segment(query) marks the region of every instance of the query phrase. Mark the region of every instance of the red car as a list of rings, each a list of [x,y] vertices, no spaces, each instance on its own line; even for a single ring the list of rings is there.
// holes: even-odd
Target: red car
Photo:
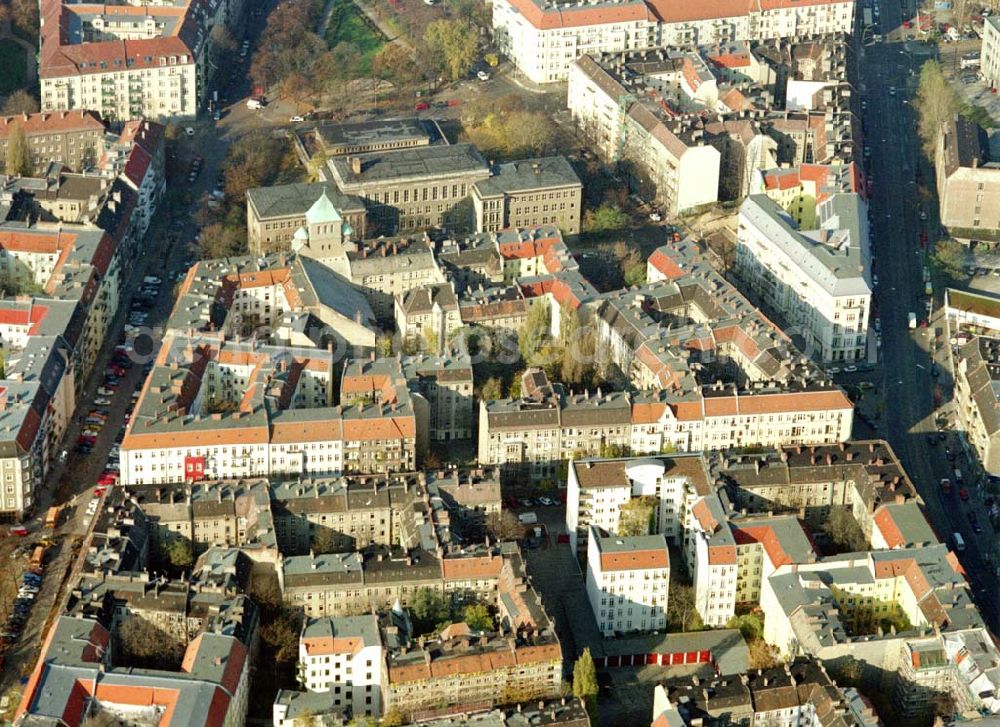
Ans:
[[[113,473],[104,473],[98,480],[98,485],[103,486],[113,486],[116,482],[118,476]]]
[[[426,102],[418,102],[415,106],[415,110],[418,111],[428,110],[430,105]]]
[[[959,496],[962,501],[969,501],[969,491],[965,488],[959,489]]]
[[[27,528],[23,526],[14,526],[10,528],[10,534],[19,537],[25,537],[29,535],[29,532]]]

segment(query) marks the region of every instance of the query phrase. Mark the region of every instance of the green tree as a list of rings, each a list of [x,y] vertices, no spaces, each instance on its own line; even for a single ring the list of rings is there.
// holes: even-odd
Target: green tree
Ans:
[[[486,605],[482,604],[470,604],[464,609],[463,616],[463,620],[472,630],[479,631],[492,631],[494,627],[493,619]]]
[[[327,527],[319,527],[314,534],[311,543],[311,549],[316,554],[326,554],[336,552],[338,544],[338,539],[335,531]]]
[[[427,351],[432,354],[437,354],[440,348],[439,335],[429,326],[425,326],[423,333],[423,342]]]
[[[749,613],[738,616],[735,616],[727,622],[726,627],[727,628],[740,630],[741,634],[746,641],[751,642],[763,638],[763,622],[762,617],[753,613]]]
[[[309,182],[321,182],[323,179],[323,171],[327,164],[328,158],[324,151],[318,150],[309,160],[307,177]]]
[[[402,727],[406,722],[402,713],[395,707],[393,707],[383,715],[380,723],[381,727]]]
[[[375,76],[382,79],[391,81],[396,84],[406,84],[415,80],[419,73],[419,68],[410,54],[403,46],[397,43],[388,43],[377,52],[372,61],[372,71]]]
[[[622,505],[619,511],[619,519],[617,533],[622,536],[638,536],[651,534],[653,528],[655,511],[658,499],[648,496],[633,498]]]
[[[378,356],[382,358],[391,357],[393,352],[393,343],[391,335],[380,335],[376,341],[376,348]]]
[[[522,377],[524,373],[524,370],[519,370],[514,374],[507,394],[508,398],[515,399],[521,398],[522,390]]]
[[[166,550],[166,554],[169,561],[174,567],[185,570],[190,569],[194,562],[194,556],[191,542],[186,538],[178,536],[172,539],[167,545]]]
[[[25,133],[20,123],[15,123],[11,129],[8,140],[5,162],[5,170],[8,175],[17,176],[28,176],[33,172],[34,166],[31,156],[31,151],[27,141]]]
[[[261,639],[271,652],[276,662],[283,664],[290,664],[296,661],[298,656],[298,647],[299,631],[297,621],[294,615],[284,610],[280,610],[275,619],[264,624],[261,628]]]
[[[539,300],[530,306],[525,322],[518,333],[518,347],[522,357],[527,365],[538,365],[542,363],[539,355],[543,348],[550,338],[550,315],[548,303],[543,300]]]
[[[693,587],[672,578],[669,587],[667,606],[667,617],[669,631],[694,631],[701,630],[704,626],[701,618],[696,608]]]
[[[582,654],[575,662],[573,672],[573,695],[583,701],[591,718],[596,720],[597,714],[597,698],[599,689],[596,670],[589,648],[585,648]]]
[[[448,74],[451,80],[458,80],[466,76],[476,58],[478,39],[475,29],[463,20],[448,20],[442,19],[428,25],[424,35],[424,39],[431,57],[442,72]]]
[[[450,612],[448,605],[443,595],[438,591],[428,588],[419,588],[410,603],[409,608],[415,630],[418,635],[433,632],[438,625],[449,618]]]
[[[595,377],[595,359],[596,343],[593,328],[583,326],[581,312],[565,304],[560,311],[559,327],[561,354],[559,378],[563,383],[573,386],[581,386],[589,384]]]
[[[597,234],[602,234],[623,229],[628,226],[628,216],[622,211],[618,205],[611,203],[604,203],[595,209],[587,210],[584,216],[583,226],[585,231]]]
[[[497,400],[503,398],[502,389],[502,381],[496,377],[489,377],[483,385],[480,394],[480,399],[486,401]]]
[[[935,266],[940,273],[954,280],[963,279],[968,252],[964,245],[954,240],[943,240],[936,243],[932,259]]]
[[[923,143],[923,150],[930,159],[934,158],[939,135],[943,124],[955,114],[959,107],[958,98],[944,74],[939,61],[931,59],[925,62],[921,67],[920,78],[915,103],[918,113],[918,130]]]
[[[841,551],[852,552],[867,550],[868,543],[863,531],[851,512],[850,508],[846,506],[831,507],[830,513],[822,526],[823,531]]]

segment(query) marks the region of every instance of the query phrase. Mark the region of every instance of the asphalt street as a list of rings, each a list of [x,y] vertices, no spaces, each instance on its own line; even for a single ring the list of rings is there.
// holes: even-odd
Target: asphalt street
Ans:
[[[975,534],[968,519],[968,509],[981,506],[975,491],[969,503],[960,500],[955,486],[948,495],[941,491],[940,479],[954,477],[955,466],[970,474],[958,435],[949,432],[947,443],[929,446],[926,434],[936,431],[935,387],[939,387],[946,408],[951,395],[947,332],[938,310],[932,312],[928,327],[908,328],[908,315],[912,310],[920,320],[927,320],[923,273],[926,262],[920,235],[925,226],[932,241],[936,238],[936,199],[934,195],[932,169],[921,153],[915,113],[909,100],[914,92],[921,64],[932,52],[921,44],[892,42],[866,46],[861,67],[866,111],[864,115],[866,141],[872,152],[868,168],[873,178],[871,213],[876,271],[881,283],[877,301],[882,330],[882,390],[885,403],[884,432],[912,478],[925,503],[925,511],[941,541],[951,541],[953,532],[960,532],[968,545],[960,558],[984,618],[995,632],[998,626],[998,586],[994,565],[984,561],[996,548],[987,520],[982,534]],[[881,9],[882,32],[886,36],[901,25],[900,0],[884,0]],[[929,192],[920,194],[917,171],[929,184]],[[945,447],[959,454],[955,465],[948,460]],[[932,377],[932,358],[936,360],[940,378]]]

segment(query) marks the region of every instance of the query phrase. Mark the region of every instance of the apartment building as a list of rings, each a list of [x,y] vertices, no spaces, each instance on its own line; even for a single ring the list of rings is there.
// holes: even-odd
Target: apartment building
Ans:
[[[736,544],[737,562],[737,578],[735,601],[738,606],[759,603],[762,583],[767,578],[780,566],[789,563],[813,563],[818,557],[808,534],[795,515],[776,515],[768,517],[730,517],[729,523]]]
[[[176,302],[165,329],[178,335],[198,335],[216,339],[220,334],[235,339],[247,339],[302,348],[333,349],[338,356],[367,354],[373,350],[379,330],[372,310],[361,290],[310,256],[292,254],[278,254],[265,257],[236,257],[198,262],[189,269],[178,290]]]
[[[394,650],[387,659],[387,708],[395,708],[411,718],[433,710],[444,704],[500,704],[515,695],[526,701],[536,701],[558,696],[562,681],[562,657],[558,640],[550,625],[539,632],[500,633],[476,634],[466,624],[454,624],[444,630],[439,638],[424,642],[415,648]]]
[[[510,474],[521,472],[537,479],[550,479],[556,476],[561,460],[575,457],[597,456],[608,449],[628,447],[631,433],[631,405],[628,395],[620,392],[568,395],[559,384],[551,385],[541,370],[528,368],[523,377],[521,398],[480,402],[478,458],[482,464],[499,465]]]
[[[589,539],[592,528],[611,534],[618,533],[621,508],[633,498],[649,498],[657,503],[653,510],[652,533],[664,535],[671,544],[681,544],[689,506],[699,497],[709,493],[710,481],[706,462],[699,454],[666,456],[605,459],[575,459],[569,463],[566,486],[566,524],[572,548],[579,554],[590,553]]]
[[[345,714],[373,717],[380,716],[384,671],[383,645],[377,616],[370,614],[335,618],[305,619],[299,639],[299,671],[306,691],[329,693],[333,707]]]
[[[347,251],[346,256],[344,276],[364,291],[377,317],[381,320],[391,320],[394,315],[395,299],[404,297],[409,291],[428,285],[445,283],[445,277],[435,257],[433,243],[426,236],[422,238],[387,238],[375,240],[356,251]]]
[[[871,296],[871,258],[866,204],[859,195],[835,194],[817,205],[818,229],[806,231],[799,229],[792,218],[768,197],[754,194],[745,200],[740,210],[736,270],[746,287],[766,305],[777,311],[787,324],[796,327],[814,350],[808,352],[821,361],[849,362],[862,360],[867,354],[869,311]]]
[[[849,656],[863,659],[871,668],[884,669],[893,676],[882,687],[904,716],[921,714],[940,694],[950,695],[957,713],[973,710],[985,715],[1000,713],[998,652],[974,604],[959,561],[943,544],[922,547],[849,554],[824,559],[808,566],[783,566],[763,584],[761,606],[765,617],[764,638],[783,654],[800,653],[824,660]],[[885,619],[892,623],[884,628]]]
[[[622,633],[664,630],[667,625],[667,603],[669,595],[670,559],[666,537],[662,534],[629,537],[613,535],[604,538],[592,524],[588,545],[586,583],[588,599],[601,633],[607,637]]]
[[[437,552],[440,541],[436,534],[414,541],[411,549],[377,546],[354,552],[282,557],[278,570],[284,601],[294,608],[301,608],[308,617],[351,615],[389,606],[398,601],[405,606],[420,589],[430,589],[446,595],[453,603],[461,604],[495,599],[504,556],[499,548],[467,548],[464,554],[457,549]]]
[[[716,493],[711,493],[695,501],[688,510],[684,534],[684,553],[689,572],[694,580],[695,607],[706,625],[717,627],[725,625],[735,614],[735,606],[739,583],[739,568],[736,541],[727,521],[725,506]]]
[[[403,296],[395,299],[394,306],[396,330],[402,341],[416,349],[425,350],[433,356],[443,353],[454,333],[462,327],[458,301],[452,283],[441,283],[412,289]]]
[[[836,725],[840,727],[877,727],[881,724],[871,705],[854,690],[839,687],[818,660],[799,657],[783,665],[761,670],[753,670],[736,678],[720,676],[706,680],[696,676],[671,679],[656,685],[654,693],[653,720],[654,727],[668,727],[699,724],[716,724],[722,721],[738,724],[762,724]]]
[[[295,232],[308,225],[307,215],[322,197],[326,196],[342,221],[342,238],[346,240],[351,238],[362,239],[366,237],[366,212],[364,203],[356,196],[341,194],[333,184],[326,182],[314,183],[299,183],[247,189],[247,224],[248,244],[251,254],[258,256],[290,250]]]
[[[579,233],[582,210],[582,184],[566,158],[562,156],[554,156],[521,160],[493,165],[488,179],[474,183],[471,188],[471,197],[474,206],[477,232],[495,232],[509,228],[525,228],[551,224],[566,234],[575,235]]]
[[[342,194],[360,197],[366,206],[369,224],[383,235],[432,227],[471,232],[475,224],[473,207],[469,197],[473,184],[489,179],[490,173],[486,162],[472,144],[423,146],[334,157],[328,161],[329,176]]]
[[[401,357],[401,365],[418,419],[425,404],[428,413],[426,432],[431,441],[469,440],[473,437],[475,417],[474,380],[471,359],[467,353],[450,352],[442,356],[419,355]],[[418,425],[418,434],[422,428]]]
[[[36,169],[40,168],[52,161],[65,165],[76,171],[82,171],[86,167],[94,165],[99,158],[105,134],[105,124],[97,112],[86,110],[65,110],[48,113],[24,114],[17,116],[0,117],[0,158],[5,158],[7,143],[12,130],[17,126],[23,131],[29,146]]]
[[[104,118],[122,121],[139,117],[194,119],[207,97],[207,91],[215,74],[215,66],[209,62],[213,36],[209,31],[215,24],[234,29],[242,20],[246,3],[241,0],[187,0],[177,5],[126,6],[124,10],[65,3],[61,0],[44,0],[41,4],[40,54],[41,106],[44,111],[91,109],[98,111]]]
[[[260,553],[299,555],[308,553],[320,533],[332,549],[346,552],[374,545],[389,545],[411,539],[420,519],[440,518],[454,533],[471,540],[481,538],[487,516],[500,510],[500,486],[498,472],[479,470],[461,472],[452,470],[441,473],[405,472],[386,475],[346,475],[339,477],[317,477],[306,480],[284,479],[229,480],[128,487],[157,536],[167,541],[177,536],[191,541],[196,550],[219,546],[239,547]],[[422,505],[426,496],[430,506]]]
[[[122,443],[121,477],[123,484],[166,484],[206,478],[226,478],[388,472],[414,469],[416,434],[412,405],[402,376],[387,382],[374,404],[361,401],[348,407],[334,406],[333,353],[316,349],[294,349],[168,334],[145,384]]]
[[[736,41],[763,41],[771,39],[801,38],[832,33],[852,33],[854,19],[854,4],[835,0],[821,0],[800,6],[773,5],[748,7],[737,2],[726,2],[707,8],[679,6],[656,0],[617,3],[597,2],[582,4],[562,1],[545,3],[538,0],[503,0],[493,6],[493,33],[499,48],[534,83],[544,83],[565,80],[569,64],[582,55],[600,53],[627,53],[656,47],[706,45]]]
[[[18,721],[60,721],[70,724],[80,724],[91,718],[114,720],[133,720],[137,714],[155,715],[161,725],[172,727],[203,727],[244,724],[249,697],[250,669],[254,655],[250,647],[253,634],[238,636],[212,632],[201,633],[187,645],[181,670],[170,671],[114,666],[111,660],[116,634],[94,619],[62,615],[51,626],[42,645],[42,654],[24,689],[16,714]],[[88,699],[80,699],[80,691],[87,692]]]
[[[91,225],[35,225],[27,227],[18,223],[0,224],[0,247],[4,251],[2,268],[14,279],[41,290],[39,295],[0,304],[0,334],[5,362],[5,378],[0,383],[5,435],[0,440],[3,482],[0,498],[0,518],[19,520],[31,512],[35,502],[35,490],[44,480],[55,457],[59,454],[63,436],[73,415],[78,396],[94,364],[110,322],[117,309],[122,270],[129,248],[120,229],[114,229],[115,237]],[[129,225],[131,208],[121,209],[123,224]]]
[[[944,124],[938,138],[935,167],[939,197],[939,212],[941,223],[951,229],[952,233],[963,239],[975,239],[977,230],[994,231],[1000,228],[1000,165],[991,159],[985,131],[975,123],[956,114],[952,119]],[[993,28],[993,23],[987,22],[984,27]],[[987,43],[984,36],[984,50]]]
[[[750,194],[766,194],[794,219],[800,230],[816,229],[819,224],[817,213],[818,205],[836,193],[865,195],[865,186],[860,165],[853,162],[846,164],[819,165],[813,164],[758,170],[755,174],[749,190]]]
[[[644,98],[625,84],[629,82],[616,73],[610,58],[597,58],[585,55],[572,60],[569,66],[567,104],[575,122],[590,142],[595,153],[607,163],[630,162],[634,167],[634,184],[648,190],[649,198],[672,216],[718,200],[721,154],[705,138],[703,130],[672,114],[666,114],[656,100]]]
[[[995,17],[988,16],[984,19],[982,35],[982,43],[980,51],[980,70],[986,82],[996,89],[1000,80],[1000,21]]]
[[[991,475],[1000,475],[1000,405],[997,383],[1000,379],[1000,338],[989,336],[979,336],[973,338],[959,349],[955,367],[955,392],[962,429],[977,452],[984,469]]]

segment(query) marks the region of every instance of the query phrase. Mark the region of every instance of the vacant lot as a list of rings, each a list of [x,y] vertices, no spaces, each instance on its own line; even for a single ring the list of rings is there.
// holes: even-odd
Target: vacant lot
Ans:
[[[26,61],[24,53],[20,46],[9,40],[0,40],[0,69],[4,69],[0,76],[0,94],[7,94],[24,87],[26,74]]]
[[[342,43],[349,43],[356,47],[361,55],[361,60],[354,76],[363,77],[370,73],[372,60],[385,43],[385,39],[379,31],[368,23],[367,19],[357,6],[350,0],[337,0],[324,36],[330,48]]]

